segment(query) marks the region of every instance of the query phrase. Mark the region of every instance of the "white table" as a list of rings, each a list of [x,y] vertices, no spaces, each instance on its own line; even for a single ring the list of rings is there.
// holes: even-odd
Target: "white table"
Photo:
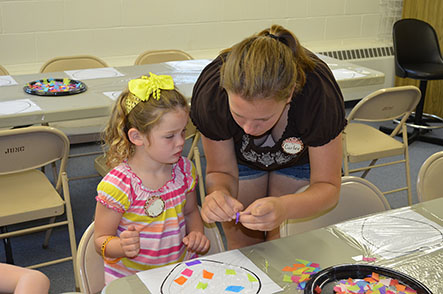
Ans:
[[[243,248],[239,250],[262,270],[267,272],[268,276],[284,289],[282,293],[303,293],[295,288],[295,284],[283,282],[281,269],[298,258],[319,263],[322,269],[339,264],[353,264],[358,263],[352,258],[364,254],[364,246],[351,238],[339,235],[335,225],[329,227],[315,230]],[[374,264],[392,268],[410,275],[423,283],[435,293],[443,293],[443,287],[440,280],[443,273],[443,241],[432,250],[425,248],[391,259],[378,259]],[[360,220],[372,220],[384,215],[390,217],[394,216],[403,211],[416,213],[420,216],[433,221],[439,226],[443,226],[443,197],[430,201],[421,203],[402,209],[396,209],[364,217]],[[101,293],[106,294],[128,293],[126,294],[150,293],[137,275],[132,275],[111,282]],[[409,226],[405,233],[411,236],[417,233],[413,226]],[[404,221],[403,225],[408,226],[408,222]],[[350,223],[346,221],[340,224]],[[205,258],[210,259],[210,255]]]

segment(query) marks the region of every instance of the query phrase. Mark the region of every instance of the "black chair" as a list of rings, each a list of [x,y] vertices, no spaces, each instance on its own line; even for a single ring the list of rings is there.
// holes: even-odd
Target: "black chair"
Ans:
[[[428,80],[438,80],[443,79],[443,60],[441,54],[437,35],[433,27],[429,24],[423,21],[416,19],[401,19],[394,24],[393,29],[393,38],[395,61],[395,72],[398,77],[420,80],[421,99],[415,111],[407,125],[413,128],[413,132],[408,137],[409,144],[417,140],[436,144],[443,145],[443,138],[431,137],[428,133],[434,129],[443,127],[442,123],[443,119],[435,115],[423,113],[423,109],[425,101],[427,84]],[[387,128],[381,126],[380,130],[389,133],[392,131]],[[437,124],[430,125],[431,122],[437,122]]]

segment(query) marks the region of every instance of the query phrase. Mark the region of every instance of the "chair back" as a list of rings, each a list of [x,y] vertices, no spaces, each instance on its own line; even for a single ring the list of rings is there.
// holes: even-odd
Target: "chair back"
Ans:
[[[408,77],[410,73],[407,70],[409,64],[443,63],[439,45],[438,37],[434,29],[431,25],[424,21],[416,19],[406,18],[408,19],[402,19],[396,22],[393,27],[393,39],[396,75],[400,77]]]
[[[373,92],[358,102],[353,108],[347,117],[348,121],[357,120],[355,121],[377,122],[388,121],[402,117],[401,121],[394,130],[392,134],[397,134],[411,113],[416,107],[420,100],[421,94],[420,90],[414,86],[399,86],[401,87],[396,87],[381,89]]]
[[[421,202],[438,198],[443,197],[443,185],[442,181],[443,169],[443,150],[435,153],[425,160],[420,169],[418,174],[417,183],[417,190],[418,200]]]
[[[29,127],[5,130],[0,131],[0,144],[1,148],[0,157],[0,175],[21,172],[41,167],[61,159],[61,164],[60,168],[63,172],[65,170],[70,147],[68,139],[64,133],[55,128],[44,126],[33,126]]]
[[[105,286],[104,275],[104,262],[101,256],[95,251],[94,234],[94,222],[92,222],[85,231],[82,236],[78,246],[77,256],[76,260],[81,293],[87,294],[100,293]]]
[[[52,72],[57,72],[69,70],[74,70],[95,68],[99,68],[108,67],[107,63],[99,58],[95,56],[89,55],[76,55],[72,56],[62,56],[53,58],[49,60],[43,64],[40,70],[41,73]]]
[[[152,64],[166,62],[170,61],[193,60],[192,56],[185,52],[184,51],[171,49],[172,50],[149,50],[144,52],[139,55],[135,61],[134,65]]]
[[[343,221],[390,209],[388,202],[381,191],[377,187],[367,180],[359,177],[349,176],[343,176],[342,180],[339,200],[336,206],[328,211],[312,217],[301,219],[291,219],[284,222],[280,227],[280,233],[282,237],[332,225]]]
[[[0,67],[0,75],[9,75],[9,73],[1,64]]]
[[[210,248],[206,254],[204,255],[207,255],[219,253],[225,251],[225,249],[222,237],[219,229],[216,223],[213,223],[209,224],[204,222],[204,232],[205,236],[209,239],[210,243]]]

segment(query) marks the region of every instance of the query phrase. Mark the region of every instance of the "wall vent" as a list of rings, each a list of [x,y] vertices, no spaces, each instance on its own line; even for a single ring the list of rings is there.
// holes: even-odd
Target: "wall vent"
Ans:
[[[387,47],[364,48],[356,49],[351,49],[331,51],[317,52],[320,54],[328,56],[336,59],[343,60],[351,60],[362,59],[375,58],[393,56],[394,52],[392,45]]]

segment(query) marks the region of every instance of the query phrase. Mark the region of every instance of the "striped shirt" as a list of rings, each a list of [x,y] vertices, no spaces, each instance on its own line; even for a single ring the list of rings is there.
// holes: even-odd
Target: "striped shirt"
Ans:
[[[134,258],[123,258],[116,264],[105,263],[105,280],[106,284],[115,279],[134,274],[139,271],[145,270],[183,261],[186,253],[186,248],[182,241],[186,234],[186,225],[183,210],[186,200],[187,193],[195,189],[197,179],[194,166],[187,158],[181,157],[179,161],[173,165],[171,179],[162,187],[156,190],[152,190],[143,186],[141,179],[134,173],[126,162],[122,163],[113,169],[102,179],[97,188],[98,195],[96,200],[107,207],[123,214],[116,235],[118,236],[132,224],[140,231],[140,251],[138,256]],[[145,211],[145,203],[153,197],[161,197],[166,205],[163,211],[158,217],[149,217]]]

